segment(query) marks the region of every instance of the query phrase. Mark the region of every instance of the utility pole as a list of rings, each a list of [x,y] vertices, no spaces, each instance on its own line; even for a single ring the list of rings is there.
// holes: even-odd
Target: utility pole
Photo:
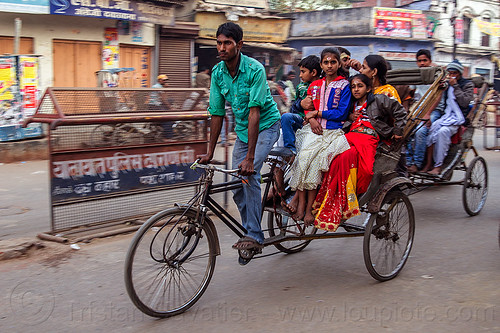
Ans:
[[[22,21],[20,18],[15,18],[15,27],[14,46],[14,54],[19,54],[20,44],[20,37],[21,33]]]
[[[457,47],[456,36],[456,20],[458,15],[457,14],[457,0],[453,0],[453,8],[451,14],[450,20],[453,31],[453,43],[452,56],[452,60],[455,60],[456,58],[456,51]]]

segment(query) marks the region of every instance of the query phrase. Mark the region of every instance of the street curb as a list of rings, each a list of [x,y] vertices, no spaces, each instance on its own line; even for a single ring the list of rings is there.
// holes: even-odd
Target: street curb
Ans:
[[[18,141],[4,142],[0,142],[0,163],[9,163],[25,161],[38,160],[47,160],[49,156],[48,151],[48,138],[43,138],[41,139],[30,139]]]
[[[42,242],[38,241],[28,241],[20,244],[14,244],[10,245],[8,244],[6,245],[0,244],[0,261],[18,258],[28,255],[29,251],[34,250],[45,248],[45,246]],[[12,240],[6,241],[4,242],[7,243],[12,242]]]

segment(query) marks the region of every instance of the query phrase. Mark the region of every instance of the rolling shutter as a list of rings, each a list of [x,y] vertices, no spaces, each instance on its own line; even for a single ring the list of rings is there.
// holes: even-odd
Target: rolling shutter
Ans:
[[[166,38],[162,37],[160,40],[159,69],[158,74],[166,74],[169,78],[169,87],[176,88],[187,88],[191,87],[191,40],[187,39],[171,38]]]

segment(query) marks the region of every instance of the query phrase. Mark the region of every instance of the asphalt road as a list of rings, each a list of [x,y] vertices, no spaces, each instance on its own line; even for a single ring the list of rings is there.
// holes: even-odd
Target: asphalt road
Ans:
[[[27,258],[0,262],[1,285],[0,326],[2,332],[286,332],[361,332],[500,332],[500,253],[498,239],[500,216],[500,152],[480,151],[488,162],[490,187],[487,203],[479,216],[469,217],[462,208],[462,188],[458,186],[433,188],[411,196],[416,216],[416,229],[414,245],[409,260],[400,275],[393,280],[382,283],[373,280],[364,267],[362,251],[362,238],[335,239],[314,241],[301,253],[290,255],[280,254],[252,261],[246,266],[238,266],[236,252],[230,248],[236,239],[227,227],[217,223],[222,253],[217,259],[216,270],[209,288],[198,302],[183,315],[161,320],[148,317],[137,310],[127,296],[123,282],[124,260],[132,235],[123,235],[82,244],[80,250],[71,250],[67,245],[51,245],[50,249],[37,251]],[[47,203],[44,198],[43,162],[32,162],[23,164],[1,165],[0,172],[14,170],[11,177],[5,177],[0,188],[3,206],[10,202],[18,208],[28,206],[29,210],[0,218],[0,231],[3,238],[25,236],[49,229]],[[275,252],[270,247],[264,253]]]

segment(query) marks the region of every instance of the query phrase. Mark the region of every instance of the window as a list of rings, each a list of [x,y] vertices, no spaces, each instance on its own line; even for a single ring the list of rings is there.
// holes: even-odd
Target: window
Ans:
[[[489,47],[490,45],[490,35],[482,33],[481,34],[481,46]],[[484,21],[489,22],[491,21],[491,18],[487,17],[489,18],[483,18]]]
[[[465,44],[469,44],[470,42],[470,37],[471,19],[468,17],[464,17],[463,20],[463,43]]]
[[[480,68],[476,68],[475,71],[475,73],[481,75],[486,81],[490,81],[490,70],[488,69]]]
[[[14,37],[0,36],[0,54],[14,54]],[[20,37],[19,54],[34,54],[34,39],[29,37]]]

